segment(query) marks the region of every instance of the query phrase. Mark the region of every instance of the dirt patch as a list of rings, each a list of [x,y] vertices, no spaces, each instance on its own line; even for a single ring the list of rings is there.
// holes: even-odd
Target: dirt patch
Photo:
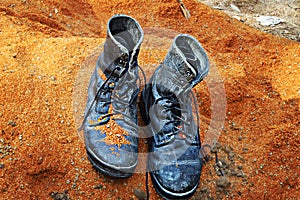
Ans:
[[[147,34],[155,37],[149,38],[161,42],[161,46],[151,46],[151,40],[145,40],[139,58],[141,66],[145,69],[147,77],[151,77],[152,69],[146,67],[160,62],[164,57],[168,48],[164,41],[171,41],[174,33],[187,33],[196,37],[207,51],[211,61],[222,77],[226,95],[226,117],[219,141],[219,145],[213,150],[218,152],[226,178],[221,178],[215,168],[213,160],[207,162],[203,169],[200,185],[193,199],[205,198],[222,199],[252,199],[296,199],[300,196],[299,189],[300,157],[295,153],[299,151],[300,125],[299,121],[300,57],[300,46],[298,42],[264,33],[245,24],[248,20],[242,22],[229,16],[222,11],[211,8],[197,1],[184,1],[192,16],[188,21],[183,17],[177,1],[108,1],[81,0],[73,1],[22,1],[8,0],[0,6],[0,157],[0,195],[4,199],[81,199],[138,199],[145,195],[145,175],[140,173],[128,179],[113,179],[97,173],[87,159],[84,144],[77,131],[78,126],[74,118],[73,100],[77,75],[81,70],[87,56],[92,55],[96,48],[102,45],[105,37],[107,20],[115,13],[122,13],[131,15],[139,21]],[[210,93],[204,81],[195,88],[201,115],[201,135],[205,133],[211,122],[211,104]],[[243,7],[247,1],[231,1],[244,13],[252,11],[249,7]],[[151,199],[159,199],[150,181],[149,186]],[[141,157],[139,167],[143,169],[145,161]],[[141,152],[146,151],[146,145],[141,142]]]
[[[293,40],[300,42],[300,24],[299,20],[300,16],[300,0],[279,0],[275,1],[271,0],[257,0],[253,1],[237,0],[224,0],[220,1],[212,0],[197,0],[206,4],[215,9],[221,10],[223,11],[232,17],[248,25],[268,33]],[[280,19],[280,23],[275,25],[263,26],[257,19],[261,16],[268,16],[277,17]]]

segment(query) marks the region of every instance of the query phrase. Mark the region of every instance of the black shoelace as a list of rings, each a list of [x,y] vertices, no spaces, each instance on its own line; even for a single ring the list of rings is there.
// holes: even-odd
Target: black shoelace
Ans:
[[[104,94],[108,92],[112,92],[115,86],[116,81],[117,82],[116,78],[115,80],[113,80],[113,76],[115,72],[120,70],[120,67],[115,67],[117,68],[114,68],[107,78],[99,88],[95,96],[86,113],[85,114],[82,124],[78,130],[80,131],[83,129],[84,125],[85,124],[88,117],[91,112],[91,110],[94,104],[96,103],[99,98],[102,92],[102,94]],[[97,126],[102,125],[104,125],[100,123],[104,121],[102,120],[101,121],[95,124],[93,124],[93,126]],[[110,97],[109,100],[104,103],[105,104],[110,104]],[[102,119],[106,118],[105,117],[105,115],[102,115],[101,118]],[[111,84],[113,83],[114,83],[112,87]],[[107,115],[106,117],[108,117]]]
[[[116,71],[120,71],[122,69],[118,66],[116,66],[108,76],[107,78],[102,84],[99,88],[95,96],[86,113],[85,114],[82,124],[78,130],[80,131],[82,130],[87,119],[92,110],[93,105],[96,103],[101,95],[106,95],[106,93],[110,93],[110,97],[115,88],[117,83],[120,79],[115,74]],[[88,126],[94,126],[92,127],[99,126],[106,124],[109,120],[111,116],[120,114],[124,116],[125,117],[130,118],[130,116],[127,116],[124,112],[117,109],[113,109],[115,110],[111,113],[101,113],[100,117],[98,118],[98,122],[97,122]],[[125,108],[129,106],[130,106],[131,102],[126,102],[119,98],[115,96],[114,95],[113,101],[117,102],[118,104],[122,104],[121,108]],[[112,120],[122,120],[137,130],[138,126],[133,122],[130,120],[124,120],[124,118],[115,118]],[[112,97],[105,99],[101,106],[103,106],[108,105],[112,103]],[[145,85],[146,77],[144,72],[139,65],[135,64],[141,70]],[[141,87],[142,83],[142,79],[138,78],[140,87]],[[127,63],[123,62],[122,64],[124,65]],[[134,77],[132,80],[136,80]],[[126,73],[125,75],[129,72],[124,72]]]
[[[208,161],[208,155],[206,152],[205,148],[209,148],[211,151],[212,147],[212,146],[208,144],[203,144],[205,145],[201,145],[201,147],[199,157],[204,163]],[[149,185],[149,172],[148,161],[146,164],[146,184],[145,182],[146,188],[146,199],[149,200],[150,196]],[[196,98],[194,93],[192,92],[191,91],[193,101],[195,108],[196,112],[197,124],[198,129],[200,124],[199,112],[197,108],[198,107]],[[214,154],[215,154],[216,171],[219,171],[223,177],[224,176],[225,176],[221,168],[222,164],[219,160],[218,158],[218,154],[215,150]],[[182,121],[183,123],[188,125],[191,123],[181,117],[177,116],[171,112],[174,119],[169,121],[168,123],[178,123],[178,120]],[[175,132],[171,134],[177,134],[180,132],[187,136],[189,135],[185,132],[184,131],[182,126],[180,127],[175,126]],[[173,100],[171,100],[169,105],[165,107],[166,112],[171,111],[171,109],[174,109],[174,107],[170,106],[170,105],[174,105],[174,103],[178,103]],[[181,111],[181,113],[186,112],[188,111],[186,110],[181,109],[177,107],[175,108]],[[198,130],[198,136],[200,139],[200,133]]]

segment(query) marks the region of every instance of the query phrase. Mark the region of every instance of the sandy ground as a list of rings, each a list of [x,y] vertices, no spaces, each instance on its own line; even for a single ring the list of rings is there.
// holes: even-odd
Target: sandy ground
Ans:
[[[218,143],[214,150],[219,152],[226,178],[219,177],[212,160],[204,166],[199,187],[193,199],[297,199],[300,195],[299,181],[300,171],[300,158],[298,154],[300,146],[300,110],[300,44],[295,41],[265,33],[249,26],[217,9],[213,9],[197,1],[186,1],[185,5],[190,10],[191,18],[187,21],[183,16],[176,1],[115,1],[73,0],[61,1],[57,0],[29,1],[8,0],[0,4],[0,159],[0,199],[143,199],[145,192],[145,173],[134,174],[131,178],[119,180],[103,176],[95,171],[87,159],[82,138],[77,131],[80,115],[76,109],[83,108],[82,102],[88,76],[103,43],[106,32],[106,22],[113,14],[122,13],[130,15],[137,19],[145,30],[146,37],[139,57],[140,63],[149,78],[156,65],[162,60],[174,35],[178,33],[188,33],[196,37],[207,51],[214,70],[220,74],[223,80],[214,82],[213,74],[209,75],[208,80],[198,85],[195,89],[201,115],[201,135],[205,137],[212,120],[213,95],[223,93],[217,88],[220,83],[225,90],[226,100],[225,120]],[[159,199],[150,181],[150,199]],[[137,169],[143,169],[145,161],[141,158]],[[140,147],[142,153],[147,148],[142,140]],[[242,4],[231,1],[244,12]]]
[[[198,0],[198,1],[206,4],[215,9],[221,10],[229,15],[234,18],[248,25],[258,29],[265,32],[275,35],[288,38],[300,42],[300,0],[256,0],[252,1],[244,0]],[[281,23],[274,25],[268,26],[262,25],[257,19],[261,16],[266,16],[277,17],[280,19]]]

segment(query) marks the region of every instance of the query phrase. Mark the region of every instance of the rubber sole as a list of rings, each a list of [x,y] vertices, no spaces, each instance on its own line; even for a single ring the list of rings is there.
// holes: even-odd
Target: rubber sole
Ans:
[[[101,173],[112,177],[119,178],[127,178],[133,175],[133,172],[128,172],[117,170],[110,167],[98,161],[92,154],[87,151],[88,158],[89,160],[97,171]],[[132,170],[133,171],[134,171],[135,166]]]
[[[161,185],[160,184],[152,172],[150,172],[150,176],[155,189],[158,194],[162,197],[167,200],[177,199],[181,199],[182,200],[191,198],[197,189],[198,185],[198,184],[193,188],[189,191],[187,191],[183,193],[175,193],[171,191],[169,191]],[[144,122],[144,123],[148,125],[150,122],[149,116],[147,116],[146,108],[145,107],[145,103],[143,99],[143,91],[140,97],[139,106],[142,119]],[[148,138],[148,145],[152,144],[151,143],[151,138]],[[149,151],[151,151],[150,146],[148,147]],[[149,161],[150,160],[146,161],[149,162]]]
[[[193,196],[197,189],[199,184],[195,185],[195,187],[190,190],[183,193],[176,193],[169,191],[161,186],[158,181],[155,177],[152,172],[150,172],[150,176],[155,189],[160,196],[167,200],[179,199],[182,200],[190,199]]]

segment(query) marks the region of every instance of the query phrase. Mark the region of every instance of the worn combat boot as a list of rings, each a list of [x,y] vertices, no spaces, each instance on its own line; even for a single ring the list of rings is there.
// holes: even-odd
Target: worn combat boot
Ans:
[[[96,169],[105,174],[115,177],[129,177],[133,173],[137,163],[138,144],[137,115],[137,97],[139,92],[139,88],[137,84],[138,74],[138,66],[137,59],[141,43],[143,39],[143,31],[137,20],[125,15],[115,15],[109,20],[107,28],[107,37],[104,45],[104,49],[99,58],[90,80],[85,116],[82,126],[88,158]]]
[[[142,93],[140,106],[142,111],[142,116],[148,125],[148,134],[150,134],[149,145],[148,170],[150,171],[152,181],[158,193],[163,197],[167,199],[185,199],[191,197],[198,187],[202,166],[202,159],[199,155],[201,146],[199,135],[199,117],[197,112],[192,112],[197,105],[195,98],[192,94],[191,89],[207,75],[209,70],[209,63],[208,58],[204,50],[198,41],[189,35],[181,34],[176,37],[168,53],[163,62],[155,71],[149,82],[145,87]]]

